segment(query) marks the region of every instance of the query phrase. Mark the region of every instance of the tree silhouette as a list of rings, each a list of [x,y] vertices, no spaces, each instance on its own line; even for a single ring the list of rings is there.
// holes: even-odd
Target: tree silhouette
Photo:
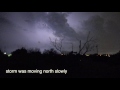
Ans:
[[[52,48],[50,50],[46,50],[46,48],[43,52],[43,55],[57,55],[58,54],[57,51]]]
[[[2,51],[0,49],[0,56],[3,56],[4,55]]]
[[[63,42],[63,41],[65,37],[59,39],[59,41],[56,37],[55,40],[56,41],[52,41],[50,37],[49,38],[51,43],[57,51],[59,51],[62,55]]]
[[[87,38],[84,44],[83,44],[83,46],[82,46],[82,41],[77,38],[76,38],[79,41],[79,54],[86,54],[87,52],[92,51],[95,46],[91,44],[93,44],[94,40],[93,40],[93,37],[90,37],[90,30],[87,36]],[[83,51],[84,50],[84,51]],[[83,53],[82,52],[83,52]]]
[[[15,55],[20,56],[25,56],[27,54],[27,50],[23,47],[21,49],[17,49],[17,50],[12,52],[13,57],[14,55],[17,56]]]
[[[41,51],[37,48],[33,49],[29,49],[28,52],[29,53],[33,55],[37,56],[41,55]]]

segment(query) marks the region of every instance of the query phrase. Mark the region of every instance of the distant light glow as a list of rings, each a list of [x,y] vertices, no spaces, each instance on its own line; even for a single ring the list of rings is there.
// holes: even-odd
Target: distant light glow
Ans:
[[[110,57],[109,53],[108,56],[109,57]]]
[[[4,52],[5,55],[8,53]]]
[[[87,54],[86,54],[86,56],[91,56]]]
[[[11,57],[12,55],[13,54],[8,54],[8,57]]]

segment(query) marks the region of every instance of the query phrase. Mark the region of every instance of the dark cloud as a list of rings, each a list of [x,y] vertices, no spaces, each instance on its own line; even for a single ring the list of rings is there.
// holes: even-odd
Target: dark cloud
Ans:
[[[0,15],[0,44],[1,42],[0,47],[5,47],[11,50],[11,48],[16,48],[22,46],[31,47],[35,47],[43,49],[41,50],[52,47],[52,45],[50,45],[50,41],[49,38],[50,36],[53,40],[57,37],[58,38],[65,36],[64,45],[63,45],[65,50],[71,50],[71,44],[69,43],[73,42],[74,46],[74,50],[78,51],[79,42],[76,39],[76,37],[80,39],[78,40],[82,40],[82,45],[84,41],[85,42],[88,32],[91,31],[91,36],[94,36],[95,40],[96,39],[99,46],[99,52],[102,53],[117,52],[120,48],[120,38],[119,40],[120,32],[120,13],[118,12],[1,12]],[[37,43],[40,41],[42,43]]]
[[[95,38],[96,36],[97,41],[99,45],[99,50],[102,54],[104,52],[108,53],[111,52],[115,52],[119,51],[120,47],[119,48],[120,42],[120,37],[119,39],[120,31],[120,26],[118,22],[120,22],[120,13],[103,13],[99,15],[95,15],[88,18],[90,19],[85,20],[82,24],[82,29],[86,31],[91,31],[92,34]]]
[[[50,46],[45,44],[48,42],[49,45],[49,37],[53,37],[53,35],[56,35],[56,37],[59,37],[61,34],[69,37],[70,38],[69,34],[69,30],[71,33],[72,29],[67,23],[67,19],[66,18],[68,14],[69,13],[60,13],[58,12],[54,13],[48,12],[50,13],[42,12],[12,12],[8,12],[6,13],[0,13],[0,29],[2,30],[0,34],[0,42],[4,44],[1,45],[1,47],[7,47],[7,49],[9,48],[18,47],[18,45],[22,46],[27,45],[29,47],[39,47],[37,42],[40,41],[42,42],[41,46],[43,49],[43,46],[46,48]],[[52,34],[50,31],[50,33],[47,31],[51,29],[55,32],[52,36]],[[44,45],[42,45],[43,43]]]
[[[21,44],[25,43],[25,41],[29,41],[30,42],[26,36],[22,34],[21,29],[21,28],[16,25],[7,18],[3,16],[4,14],[5,13],[1,13],[3,14],[0,14],[1,18],[0,16],[0,48],[3,48],[1,49],[6,50],[11,49],[11,50],[19,47],[17,46],[19,45],[23,45]],[[5,14],[8,15],[6,12]]]
[[[75,36],[76,35],[78,34],[73,30],[75,29],[71,28],[67,22],[66,16],[67,17],[69,13],[62,13],[52,12],[48,12],[50,13],[46,14],[44,18],[46,19],[44,19],[45,23],[46,23],[56,32],[54,34],[59,37],[64,36],[71,38]]]

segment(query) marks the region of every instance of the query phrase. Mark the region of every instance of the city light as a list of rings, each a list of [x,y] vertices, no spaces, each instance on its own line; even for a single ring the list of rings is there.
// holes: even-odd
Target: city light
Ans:
[[[8,54],[8,57],[11,57],[12,55],[13,54]]]
[[[109,57],[110,57],[109,53],[108,56]]]
[[[8,53],[4,52],[5,55]]]
[[[86,56],[91,56],[87,54],[86,54]]]

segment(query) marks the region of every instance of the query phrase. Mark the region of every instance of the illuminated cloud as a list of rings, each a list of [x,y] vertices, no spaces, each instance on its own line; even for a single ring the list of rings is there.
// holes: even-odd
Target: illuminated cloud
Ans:
[[[65,36],[64,43],[63,42],[64,51],[71,51],[71,45],[70,43],[72,42],[74,47],[74,51],[78,51],[79,42],[76,39],[76,37],[82,40],[82,46],[83,44],[83,43],[86,39],[86,37],[89,31],[91,31],[91,36],[94,36],[97,41],[97,43],[99,47],[99,53],[111,53],[119,51],[120,47],[120,37],[119,39],[120,33],[120,13],[118,12],[69,12],[20,12],[1,12],[0,15],[0,44],[0,48],[2,48],[4,52],[5,51],[9,52],[16,49],[21,47],[24,46],[28,48],[40,48],[41,50],[48,49],[53,47],[50,43],[49,37],[50,37],[54,40],[55,38],[59,38],[63,36]]]

